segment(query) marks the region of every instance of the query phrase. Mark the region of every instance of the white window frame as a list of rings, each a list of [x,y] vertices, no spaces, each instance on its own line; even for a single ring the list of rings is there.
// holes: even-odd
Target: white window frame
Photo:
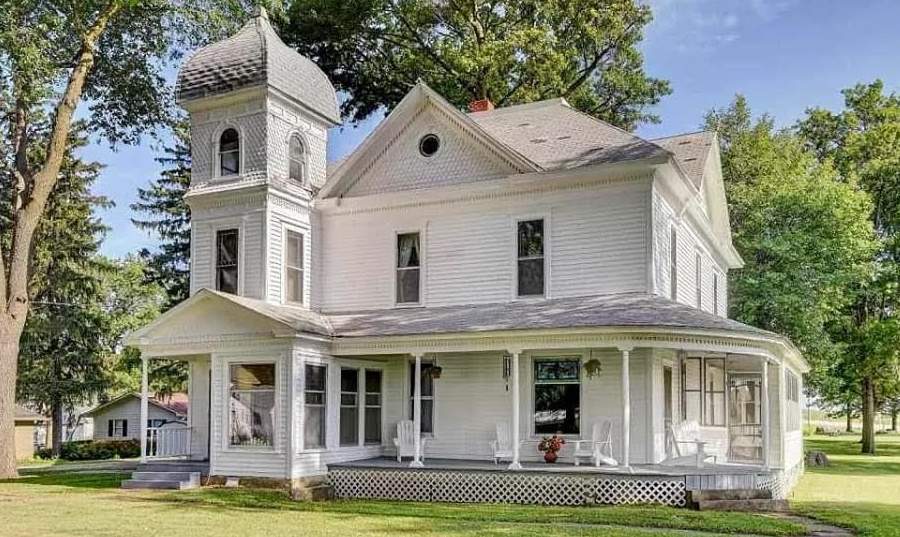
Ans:
[[[407,392],[406,403],[404,412],[409,420],[414,420],[414,394],[410,386],[413,380],[415,360],[407,360],[407,372],[405,376],[404,390]],[[437,429],[437,392],[438,384],[432,379],[432,396],[421,396],[421,401],[432,400],[432,432],[422,432],[422,437],[435,438]],[[421,364],[423,371],[426,365],[434,366],[434,359],[422,359]]]
[[[220,233],[228,231],[236,231],[238,235],[237,240],[237,245],[238,251],[236,257],[237,280],[235,294],[240,297],[243,293],[242,274],[244,245],[243,240],[244,233],[241,226],[236,225],[234,226],[222,226],[214,228],[212,236],[213,248],[213,260],[212,288],[220,292],[226,292],[218,289],[218,272],[219,268],[218,259],[218,238]]]
[[[245,161],[245,134],[242,128],[235,124],[228,122],[215,131],[212,141],[212,145],[214,149],[212,178],[218,180],[227,179],[231,179],[243,176],[246,172]],[[222,175],[221,164],[221,159],[220,142],[222,134],[229,129],[234,129],[238,134],[238,164],[239,174]]]
[[[125,438],[125,424],[127,421],[127,419],[112,419],[113,425],[113,435],[109,438]]]
[[[426,261],[426,255],[425,232],[424,228],[411,228],[395,230],[393,237],[393,242],[391,264],[391,274],[393,281],[392,289],[394,306],[398,308],[417,307],[421,307],[425,306],[426,272],[425,269]],[[398,272],[401,270],[415,270],[412,268],[402,268],[398,267],[399,254],[399,236],[408,234],[418,234],[419,238],[419,290],[417,302],[397,302],[398,280]]]
[[[279,453],[283,451],[278,432],[281,424],[281,395],[280,390],[283,372],[281,365],[284,356],[274,356],[270,354],[261,354],[257,356],[242,356],[224,357],[221,370],[222,380],[222,398],[226,403],[222,418],[221,440],[220,444],[223,450],[229,452],[246,452]],[[274,364],[275,370],[274,405],[273,432],[273,446],[246,446],[232,445],[230,439],[231,424],[230,405],[230,371],[232,365],[262,365],[265,364]]]
[[[680,360],[679,369],[680,398],[679,421],[685,421],[686,417],[687,398],[686,393],[698,393],[700,398],[700,407],[699,412],[700,418],[698,422],[701,427],[706,428],[727,429],[728,425],[729,397],[728,381],[729,377],[728,360],[726,356],[693,354],[684,357]],[[716,390],[709,391],[706,384],[707,376],[707,360],[721,360],[723,375],[723,391]],[[722,424],[710,424],[707,415],[707,404],[708,394],[722,394],[724,403]],[[686,389],[686,364],[688,360],[697,360],[700,366],[699,375],[700,389]]]
[[[292,130],[289,134],[286,140],[287,171],[286,176],[288,182],[303,187],[308,187],[311,183],[310,178],[309,161],[310,145],[305,134],[297,130]],[[303,175],[302,180],[298,182],[291,178],[290,166],[292,160],[290,150],[290,145],[291,141],[294,137],[298,138],[304,150],[302,162]]]
[[[299,424],[302,441],[299,452],[304,453],[310,453],[323,452],[329,449],[329,441],[328,436],[330,427],[328,426],[330,405],[328,403],[328,398],[330,391],[329,387],[331,370],[331,365],[324,361],[306,359],[303,363],[303,375],[301,389],[302,396],[301,403],[303,410],[303,421]],[[316,447],[307,447],[306,431],[305,424],[308,417],[307,407],[320,407],[324,408],[325,419],[322,421],[325,428],[323,432],[324,441],[322,446]],[[308,390],[306,382],[307,381],[306,368],[307,366],[324,368],[325,389],[321,391],[319,390]],[[321,405],[309,405],[306,401],[306,392],[323,393],[323,401]]]
[[[361,386],[362,398],[362,412],[361,445],[369,445],[371,446],[384,444],[384,429],[385,407],[384,401],[385,389],[385,377],[384,370],[380,368],[365,367],[361,369],[362,373],[362,382]],[[378,408],[380,416],[379,442],[367,442],[365,436],[365,415],[368,410]],[[366,389],[366,374],[369,372],[377,372],[380,376],[380,380],[379,405],[368,405],[367,396],[377,392],[368,392]]]
[[[361,385],[361,375],[362,369],[358,367],[350,365],[341,365],[339,369],[338,382],[338,447],[352,447],[361,445],[361,440],[363,440],[364,432],[360,426],[361,421],[360,416],[364,409],[362,398],[364,395],[364,386]],[[357,412],[355,423],[356,431],[356,440],[352,443],[343,443],[340,437],[342,424],[341,415],[341,410],[345,408],[355,408]],[[352,371],[356,377],[357,388],[355,392],[347,392],[343,390],[342,382],[342,378],[344,371]],[[343,396],[353,394],[356,399],[356,405],[344,405],[342,400]]]
[[[530,438],[534,440],[540,439],[549,434],[536,432],[534,416],[536,410],[535,405],[535,388],[537,384],[534,373],[535,362],[546,361],[578,361],[579,365],[579,402],[580,410],[578,424],[579,434],[563,434],[562,437],[568,439],[581,439],[585,433],[584,428],[584,407],[585,385],[586,379],[582,370],[584,362],[589,358],[585,353],[547,352],[540,353],[532,354],[527,362],[527,378],[529,405],[528,429]]]
[[[695,252],[695,283],[696,305],[697,309],[703,309],[702,291],[703,281],[703,255],[699,250]]]
[[[239,234],[238,255],[238,291],[237,296],[244,296],[244,277],[246,265],[244,255],[246,251],[245,239],[246,235],[243,219],[229,218],[208,222],[208,228],[210,232],[211,249],[213,253],[208,261],[210,270],[209,288],[217,290],[217,278],[216,274],[217,264],[217,235],[219,231],[223,231],[231,229],[237,229]],[[192,257],[196,254],[194,247],[195,242],[192,235]],[[198,231],[202,222],[197,222]]]
[[[307,230],[297,227],[285,225],[282,228],[282,282],[281,287],[282,303],[287,304],[303,305],[307,303],[307,286],[305,281],[307,260],[306,243],[308,236]],[[288,238],[291,233],[299,235],[301,239],[301,268],[289,266],[287,255],[288,251]],[[288,296],[287,289],[288,274],[290,270],[299,270],[300,274],[300,301],[291,300]]]
[[[518,216],[512,219],[512,239],[511,243],[512,261],[512,289],[511,296],[514,301],[530,301],[547,299],[551,298],[551,262],[551,215],[547,213],[533,213]],[[519,271],[518,240],[518,228],[520,222],[534,221],[535,220],[543,220],[543,266],[544,270],[543,293],[539,295],[520,295],[518,281]]]

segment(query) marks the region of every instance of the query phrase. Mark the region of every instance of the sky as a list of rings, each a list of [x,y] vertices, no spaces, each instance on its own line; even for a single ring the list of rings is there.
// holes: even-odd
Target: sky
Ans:
[[[654,11],[654,20],[647,28],[642,46],[647,74],[669,80],[674,91],[653,109],[662,118],[660,124],[639,126],[637,133],[647,139],[697,130],[706,110],[727,105],[737,93],[745,94],[754,113],[769,113],[779,126],[791,125],[810,107],[818,106],[836,110],[843,106],[840,90],[858,83],[882,79],[888,91],[900,91],[900,35],[895,22],[900,19],[900,1],[889,0],[647,0]],[[159,175],[160,167],[155,160],[164,141],[147,141],[137,146],[121,146],[113,150],[101,142],[85,148],[81,156],[107,165],[93,191],[114,200],[116,206],[99,214],[110,229],[102,248],[105,255],[120,257],[144,247],[153,249],[158,241],[132,225],[129,205],[136,200],[137,190]],[[328,160],[337,160],[356,147],[381,119],[380,115],[358,125],[334,128],[329,135]]]

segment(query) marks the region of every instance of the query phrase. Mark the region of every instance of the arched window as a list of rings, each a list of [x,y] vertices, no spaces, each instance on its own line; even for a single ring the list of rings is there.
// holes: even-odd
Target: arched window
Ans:
[[[289,179],[303,185],[306,181],[305,152],[305,147],[299,135],[292,135],[289,141]]]
[[[221,133],[219,144],[220,176],[238,175],[240,172],[240,148],[238,132],[233,128],[229,128]]]

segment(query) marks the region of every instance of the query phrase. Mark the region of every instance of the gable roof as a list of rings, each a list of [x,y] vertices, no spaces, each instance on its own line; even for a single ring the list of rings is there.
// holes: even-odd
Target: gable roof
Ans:
[[[700,188],[701,186],[706,163],[716,142],[716,131],[699,131],[701,132],[688,133],[653,139],[652,142],[672,153],[677,161],[694,185]]]
[[[664,149],[633,134],[572,108],[564,98],[554,99],[467,114],[492,136],[538,164],[545,170],[563,170],[589,165],[642,159],[667,154]]]
[[[172,394],[171,398],[165,403],[153,397],[148,398],[148,403],[159,409],[173,414],[179,416],[187,416],[187,394]],[[109,408],[127,401],[132,398],[140,401],[140,394],[133,392],[127,392],[95,407],[83,413],[84,416],[92,416]]]
[[[19,404],[15,404],[14,408],[15,412],[14,417],[14,421],[29,421],[33,422],[42,421],[49,421],[49,418],[41,415]]]

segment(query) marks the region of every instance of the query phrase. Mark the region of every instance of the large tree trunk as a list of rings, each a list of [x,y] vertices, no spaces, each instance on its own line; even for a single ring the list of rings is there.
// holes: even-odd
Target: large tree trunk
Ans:
[[[57,458],[61,456],[62,436],[63,438],[62,432],[64,427],[63,416],[63,407],[61,401],[54,401],[51,411],[52,419],[52,452],[54,457]]]
[[[898,432],[898,414],[900,414],[900,408],[897,406],[892,406],[891,411],[891,432]]]
[[[876,412],[874,380],[870,377],[863,378],[863,380],[862,435],[862,453],[867,454],[875,454],[876,450],[875,443],[875,416]]]
[[[0,479],[17,477],[15,446],[15,382],[2,381],[0,385]],[[0,379],[15,379],[17,374],[17,366],[19,347],[19,340],[24,327],[24,314],[19,318],[0,311]]]

